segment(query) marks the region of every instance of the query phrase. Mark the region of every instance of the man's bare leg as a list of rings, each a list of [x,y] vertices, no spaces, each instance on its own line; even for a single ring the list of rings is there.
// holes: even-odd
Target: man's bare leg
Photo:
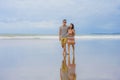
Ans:
[[[63,47],[63,57],[65,57],[65,53],[66,49],[65,51],[66,47],[64,43],[62,49]]]

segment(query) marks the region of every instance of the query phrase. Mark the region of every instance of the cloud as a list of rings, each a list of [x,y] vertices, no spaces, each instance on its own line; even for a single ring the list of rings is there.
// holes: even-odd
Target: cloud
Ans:
[[[75,0],[77,1],[69,0],[5,0],[7,1],[1,0],[0,3],[0,12],[1,10],[0,17],[0,22],[9,22],[4,24],[5,25],[14,26],[21,27],[21,28],[25,27],[27,28],[32,26],[35,25],[33,28],[34,28],[38,27],[42,29],[44,27],[39,27],[39,25],[42,26],[47,27],[47,24],[50,25],[55,28],[56,26],[60,26],[57,24],[59,20],[59,24],[63,18],[67,18],[68,20],[68,22],[72,22],[75,23],[77,31],[80,28],[84,33],[87,32],[92,32],[92,28],[96,29],[96,31],[102,31],[99,29],[105,29],[103,25],[111,24],[111,27],[115,29],[119,27],[113,27],[118,25],[113,25],[115,24],[114,23],[118,24],[119,20],[120,22],[119,16],[120,18],[120,1],[118,0],[100,0],[102,1],[96,0]],[[56,22],[51,22],[51,21],[55,21]],[[9,23],[10,21],[11,23],[11,24]],[[110,29],[108,28],[107,28],[108,30]],[[16,21],[18,22],[13,22]],[[1,24],[0,26],[2,26]],[[15,25],[12,25],[13,24]]]
[[[35,28],[54,28],[54,26],[58,26],[57,23],[58,22],[52,21],[48,21],[34,22],[22,21],[18,22],[20,21],[16,22],[0,22],[0,25],[5,28],[13,28],[18,27],[16,28],[21,27],[23,28],[24,26],[28,28],[28,27]]]
[[[78,16],[79,17],[84,17],[85,19],[85,15],[87,17],[93,15],[108,15],[108,13],[115,12],[115,9],[114,8],[118,6],[119,5],[120,5],[119,3],[118,5],[118,1],[114,1],[113,3],[113,0],[107,1],[109,0],[105,1],[101,0],[102,1],[94,0],[91,1],[87,0],[76,1],[70,0],[7,0],[5,3],[5,1],[2,3],[1,4],[4,9],[9,9],[14,12],[15,10],[15,14],[18,15],[22,16],[23,15],[28,16],[26,15],[30,16],[35,15],[33,16],[37,15],[36,16],[46,15],[46,16],[50,14],[50,15],[54,14],[55,16],[59,14],[59,15],[64,16],[64,15],[72,17],[76,17],[75,18]]]
[[[26,9],[29,10],[29,9],[32,10],[41,10],[48,9],[46,10],[53,9],[66,8],[66,7],[71,5],[75,2],[71,0],[6,0],[6,3],[5,1],[1,1],[4,2],[0,4],[5,8],[7,8],[11,9],[9,8],[13,9],[26,10]]]
[[[34,33],[32,34],[37,33],[46,34],[44,33],[48,34],[52,33],[51,30],[55,32],[57,32],[57,28],[60,26],[58,22],[56,21],[40,21],[36,22],[35,20],[35,22],[31,21],[15,21],[11,22],[0,22],[1,30],[0,28],[0,33]]]
[[[89,18],[89,16],[94,16],[92,15],[97,16],[103,15],[105,16],[109,14],[116,13],[118,9],[117,8],[120,4],[118,0],[115,1],[111,0],[107,1],[109,0],[104,1],[104,0],[99,1],[97,0],[88,1],[90,0],[79,0],[81,1],[75,0],[77,1],[69,0],[8,0],[5,2],[4,0],[1,4],[4,10],[5,9],[10,9],[12,13],[13,10],[13,14],[15,14],[19,16],[23,16],[25,17],[30,16],[28,17],[38,16],[43,17],[41,16],[46,16],[50,18],[54,17],[55,15],[57,18],[57,15],[64,16],[68,16],[74,18],[83,18],[81,17],[85,18]],[[50,16],[51,15],[53,16]]]

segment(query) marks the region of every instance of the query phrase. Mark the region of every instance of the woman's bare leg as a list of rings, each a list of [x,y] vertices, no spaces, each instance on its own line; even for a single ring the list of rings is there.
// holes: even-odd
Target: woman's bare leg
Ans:
[[[75,48],[73,43],[72,45],[73,53],[73,57],[75,54]]]
[[[73,43],[72,45],[73,53],[73,57],[72,64],[75,64],[75,48]]]
[[[70,44],[68,44],[68,55],[70,55]]]
[[[68,44],[68,66],[70,63],[70,44]]]

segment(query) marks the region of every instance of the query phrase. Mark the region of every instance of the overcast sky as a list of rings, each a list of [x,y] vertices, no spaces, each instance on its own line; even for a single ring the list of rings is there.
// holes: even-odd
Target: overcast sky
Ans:
[[[58,31],[59,27],[62,23],[62,21],[65,17],[66,20],[67,18],[68,26],[71,22],[75,24],[76,33],[79,34],[99,33],[120,33],[120,0],[0,0],[0,33],[15,34],[19,33],[24,34],[58,34]]]

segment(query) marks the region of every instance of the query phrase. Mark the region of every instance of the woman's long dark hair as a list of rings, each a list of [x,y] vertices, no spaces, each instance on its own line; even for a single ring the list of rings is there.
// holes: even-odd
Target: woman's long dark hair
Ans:
[[[71,23],[72,27],[72,29],[74,29],[74,25],[75,24]]]

